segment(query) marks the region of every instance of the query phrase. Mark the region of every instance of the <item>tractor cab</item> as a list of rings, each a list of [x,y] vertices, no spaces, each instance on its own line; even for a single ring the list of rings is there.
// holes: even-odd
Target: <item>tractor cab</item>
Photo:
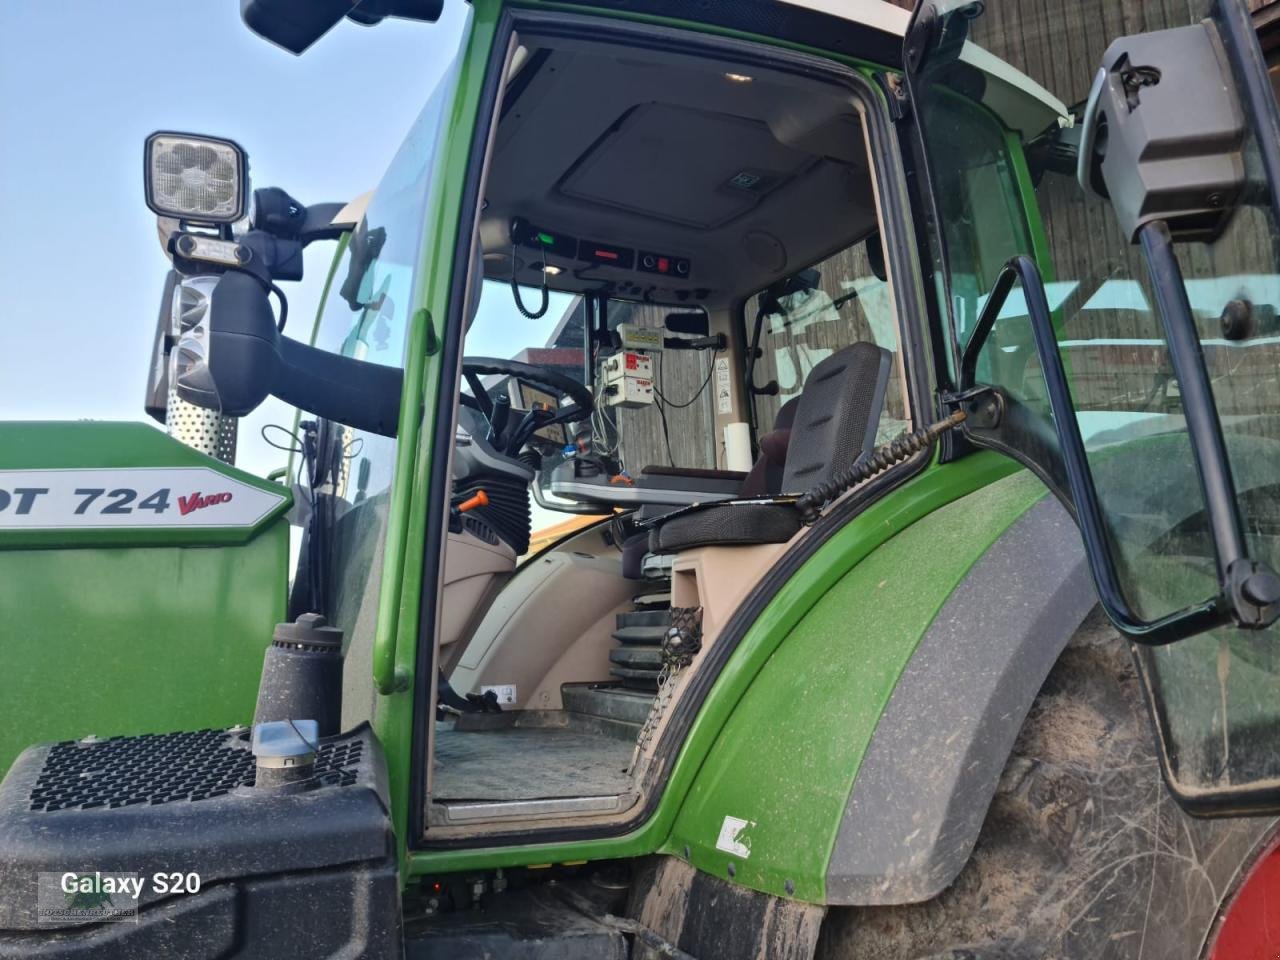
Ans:
[[[1118,526],[1106,517],[1150,515],[1118,479],[1189,436],[1196,457],[1164,472],[1158,494],[1221,488],[1226,454],[1213,429],[1183,432],[1170,383],[1208,385],[1169,339],[1171,368],[1144,357],[1151,319],[1138,280],[1185,312],[1185,297],[1216,302],[1223,279],[1189,280],[1184,289],[1156,221],[1180,241],[1236,251],[1224,213],[1252,148],[1237,106],[1199,112],[1219,139],[1187,138],[1171,120],[1158,70],[1116,76],[1145,78],[1150,126],[1118,128],[1116,109],[1134,110],[1134,93],[1097,84],[1073,109],[969,40],[986,22],[972,5],[923,7],[909,27],[901,77],[824,62],[821,67],[738,41],[614,24],[571,13],[506,12],[489,55],[484,94],[462,89],[471,61],[450,65],[381,184],[369,199],[304,209],[281,191],[257,191],[257,225],[216,292],[223,321],[179,343],[174,375],[181,397],[234,416],[272,392],[313,414],[295,437],[304,479],[289,616],[316,613],[344,632],[345,721],[374,715],[379,696],[416,684],[411,817],[428,845],[514,830],[619,829],[640,817],[667,770],[694,707],[749,621],[753,602],[772,576],[799,563],[816,532],[917,472],[944,436],[943,461],[991,445],[1029,465],[1079,518],[1105,609],[1132,638],[1165,644],[1226,620],[1262,629],[1272,622],[1278,583],[1229,510],[1211,512],[1223,604],[1178,603],[1190,584],[1133,577],[1133,552],[1171,534],[1202,502],[1195,496],[1150,525]],[[1147,240],[1149,274],[1130,255],[1124,270],[1102,281],[1056,274],[1044,231],[1075,229],[1052,206],[1064,176],[1079,193],[1146,192],[1113,208],[1124,232]],[[293,245],[339,238],[338,251],[309,347],[279,336],[265,290],[294,277]],[[919,151],[911,162],[928,171],[937,289],[915,284],[920,237],[910,226],[894,117],[914,113]],[[1200,72],[1228,70],[1206,27],[1185,28],[1134,48],[1158,64],[1186,55]],[[1245,340],[1270,323],[1252,306],[1270,295],[1242,279],[1235,314]],[[1158,141],[1187,162],[1134,180],[1127,161]],[[218,240],[173,234],[175,264],[211,263]],[[933,295],[954,312],[955,342],[919,325]],[[387,576],[420,573],[416,611],[393,605]],[[418,263],[429,223],[459,222],[431,238],[439,266],[426,273]],[[476,96],[464,127],[447,106]],[[422,550],[402,541],[404,523],[422,530]],[[469,131],[472,151],[464,164],[450,152]],[[1234,429],[1237,395],[1217,397]]]
[[[884,244],[876,181],[885,176],[869,84],[853,72],[814,77],[747,51],[670,41],[639,49],[570,21],[553,28],[532,21],[512,36],[478,188],[474,228],[462,234],[458,253],[466,253],[456,387],[443,390],[435,430],[449,441],[446,499],[428,501],[442,549],[438,600],[429,603],[421,642],[431,644],[430,724],[422,740],[425,828],[440,842],[518,830],[610,829],[634,820],[665,774],[659,748],[683,698],[703,685],[728,647],[726,629],[758,586],[809,530],[792,503],[812,490],[814,514],[854,495],[861,483],[840,476],[928,419],[908,386],[904,331]],[[403,296],[378,272],[396,238],[379,188],[339,263],[319,320],[320,343],[363,342],[355,355],[374,360],[400,330],[387,314]],[[340,545],[311,563],[319,598],[295,580],[293,609],[319,611],[351,635],[346,671],[367,684],[371,640],[357,614],[369,592],[333,589],[351,576],[345,537],[311,529],[306,536]],[[355,474],[385,439],[354,436],[343,440]],[[359,277],[359,253],[376,236],[384,243],[371,271]],[[369,505],[356,505],[336,526],[353,525]],[[548,544],[539,531],[560,527],[566,533]]]
[[[198,866],[209,888],[194,899],[142,892],[138,933],[116,934],[79,915],[52,919],[50,955],[173,953],[180,931],[217,928],[220,955],[450,956],[576,936],[585,918],[613,952],[584,944],[579,955],[622,957],[623,936],[665,955],[813,957],[826,907],[934,903],[965,867],[1085,614],[1098,604],[1134,649],[1159,767],[1181,809],[1230,816],[1241,849],[1263,835],[1244,815],[1278,811],[1275,466],[1280,115],[1240,8],[1222,0],[1202,20],[1118,41],[1065,100],[987,50],[1016,28],[1005,4],[922,2],[914,13],[877,1],[464,3],[437,82],[380,183],[367,195],[307,205],[278,187],[251,189],[246,152],[234,140],[161,130],[146,140],[147,197],[171,264],[148,387],[148,411],[227,460],[236,423],[271,395],[298,415],[277,430],[291,463],[264,481],[164,443],[165,469],[205,469],[222,486],[170,501],[139,486],[112,490],[120,456],[86,444],[70,460],[17,464],[24,486],[0,502],[0,546],[43,546],[139,500],[85,541],[105,551],[171,548],[148,567],[182,579],[185,564],[225,548],[218,570],[263,672],[248,685],[207,670],[210,690],[235,687],[243,725],[172,734],[205,712],[101,743],[95,737],[27,750],[0,787],[1,876],[36,877],[47,900],[69,859],[122,872]],[[295,54],[343,18],[435,20],[438,0],[241,0],[246,23]],[[315,319],[288,316],[305,248],[334,244]],[[34,904],[0,896],[0,955],[42,939]],[[239,560],[273,526],[270,576]],[[128,610],[177,623],[176,603]]]

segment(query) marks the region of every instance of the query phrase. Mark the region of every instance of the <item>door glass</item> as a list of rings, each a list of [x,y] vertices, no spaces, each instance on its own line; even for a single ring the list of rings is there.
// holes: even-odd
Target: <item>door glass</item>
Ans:
[[[993,96],[994,81],[975,85],[968,63],[926,64],[915,84],[933,179],[946,223],[948,206],[973,195],[970,152],[956,148],[979,138],[959,136],[955,127],[969,125],[976,131],[997,121],[1008,135],[1003,161],[988,162],[1003,197],[1020,191],[1028,214],[1029,237],[993,218],[971,217],[975,238],[958,238],[965,225],[944,229],[953,323],[963,343],[983,299],[970,300],[975,275],[989,288],[991,264],[1022,252],[1036,257],[1044,276],[1061,353],[1122,586],[1135,613],[1150,621],[1218,594],[1217,570],[1180,395],[1141,250],[1126,241],[1107,203],[1080,190],[1070,164],[1054,159],[1057,119],[1047,116],[1039,131],[1026,122],[1031,106]],[[1213,242],[1178,243],[1178,255],[1222,423],[1252,555],[1273,565],[1280,561],[1280,360],[1280,240],[1255,142],[1246,143],[1247,200]],[[1273,749],[1280,730],[1279,632],[1226,628],[1165,647],[1140,649],[1139,662],[1153,697],[1171,783],[1184,798],[1251,788],[1280,775],[1280,754]],[[1095,27],[1063,31],[1061,21],[1001,2],[969,20],[969,40],[1029,74],[1071,104],[1083,99],[1105,46],[1122,33],[1186,25],[1204,16],[1204,3],[1174,14],[1154,8],[1140,27],[1104,17]],[[977,380],[1000,385],[1017,401],[1050,417],[1024,305],[1015,289],[980,355]],[[1079,44],[1050,58],[1040,53]],[[1012,210],[1006,198],[990,209]]]

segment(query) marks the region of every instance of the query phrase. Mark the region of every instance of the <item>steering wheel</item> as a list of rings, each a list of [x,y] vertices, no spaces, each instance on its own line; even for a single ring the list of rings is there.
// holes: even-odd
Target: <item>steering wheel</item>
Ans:
[[[462,404],[480,412],[490,427],[488,440],[499,450],[514,457],[536,431],[553,424],[585,420],[594,409],[594,399],[590,390],[572,378],[536,365],[510,360],[482,357],[463,357],[462,372],[472,394],[461,393],[460,400]],[[554,396],[560,405],[556,411],[532,410],[519,423],[509,429],[510,398],[504,390],[493,396],[483,385],[481,377],[488,375],[510,377]]]

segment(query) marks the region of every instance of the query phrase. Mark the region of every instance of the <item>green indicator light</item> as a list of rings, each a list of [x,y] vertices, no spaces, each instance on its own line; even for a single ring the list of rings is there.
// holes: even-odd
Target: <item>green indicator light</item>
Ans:
[[[551,235],[544,232],[540,232],[535,235],[536,240],[543,245],[548,246],[554,245],[556,239]]]

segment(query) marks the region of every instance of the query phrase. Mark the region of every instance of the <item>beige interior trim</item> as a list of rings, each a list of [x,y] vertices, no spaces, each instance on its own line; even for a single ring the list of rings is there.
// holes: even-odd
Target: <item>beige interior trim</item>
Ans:
[[[672,567],[672,607],[703,607],[702,646],[690,665],[675,677],[671,703],[648,738],[638,746],[634,767],[638,774],[642,774],[674,712],[674,708],[720,638],[730,617],[789,547],[806,534],[807,527],[786,543],[739,546],[702,547],[677,554]]]
[[[672,566],[672,607],[703,607],[704,648],[718,636],[731,615],[786,549],[787,544],[762,544],[750,546],[716,547],[702,547],[677,554]]]
[[[599,557],[558,549],[528,563],[506,587],[480,623],[449,679],[458,693],[477,692],[482,685],[514,684],[517,689],[513,709],[563,710],[560,683],[608,680],[615,612],[629,607],[639,584],[623,579],[619,557]]]
[[[511,547],[504,543],[488,544],[468,532],[448,535],[444,558],[445,566],[438,640],[438,652],[442,668],[447,676],[467,646],[463,641],[488,608],[493,599],[507,582],[509,574],[516,568],[516,557]]]

